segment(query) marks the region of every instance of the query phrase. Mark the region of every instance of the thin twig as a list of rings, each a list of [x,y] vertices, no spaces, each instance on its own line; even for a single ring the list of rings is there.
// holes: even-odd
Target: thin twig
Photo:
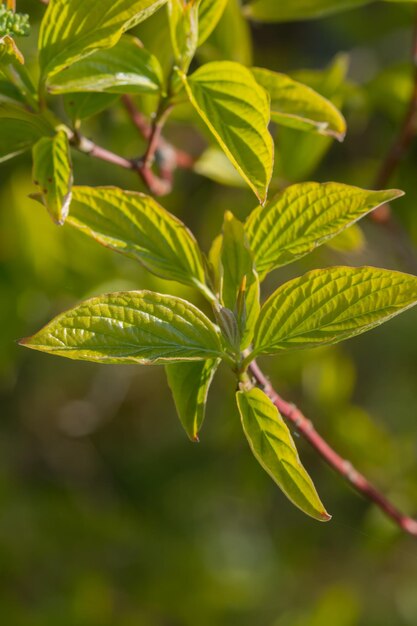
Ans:
[[[148,140],[151,132],[151,128],[146,119],[144,115],[138,110],[133,101],[131,97],[127,95],[122,95],[121,101],[125,108],[131,120],[138,130],[144,139]]]
[[[145,185],[151,193],[158,197],[163,196],[169,194],[172,190],[172,185],[173,181],[172,176],[163,178],[155,175],[150,167],[144,165],[143,161],[141,159],[136,161],[136,170],[141,177]]]
[[[172,180],[163,180],[154,175],[150,168],[144,168],[140,159],[128,159],[118,154],[103,148],[87,138],[79,135],[74,135],[70,141],[71,145],[82,153],[120,167],[139,173],[144,183],[150,192],[157,196],[161,196],[170,192],[172,188]]]
[[[157,156],[162,156],[158,152],[163,141],[161,135],[164,124],[172,108],[164,99],[161,100],[153,121],[152,125],[149,125],[142,114],[137,110],[131,98],[126,95],[122,97],[122,101],[132,121],[147,142],[147,147],[144,155],[135,161],[136,168],[144,183],[152,194],[159,196],[163,196],[171,192],[173,183],[173,172],[177,166],[176,162],[173,158],[173,152],[171,151],[169,164],[162,162],[162,166],[159,168],[160,176],[157,176],[152,169],[155,160]]]
[[[175,167],[178,167],[182,169],[191,169],[195,162],[195,158],[188,153],[174,146],[165,139],[164,137],[160,136],[157,148],[157,152],[160,156],[162,161],[171,161],[174,155],[175,159]],[[145,117],[137,108],[131,97],[125,94],[122,98],[122,102],[132,122],[136,127],[141,135],[145,140],[149,140],[151,133],[151,126],[148,122]]]
[[[160,196],[165,195],[171,192],[173,183],[173,177],[172,173],[176,163],[172,163],[172,168],[163,168],[160,170],[161,176],[157,176],[152,169],[157,152],[161,137],[162,130],[166,120],[172,108],[171,106],[166,106],[162,100],[155,116],[147,138],[148,142],[144,156],[137,161],[138,171],[149,190],[156,195]]]
[[[334,451],[326,441],[318,434],[313,425],[296,406],[286,401],[280,397],[255,361],[248,366],[251,374],[275,405],[282,416],[286,418],[295,428],[333,469],[350,483],[356,491],[375,504],[403,530],[409,534],[417,537],[417,521],[404,515],[377,489],[347,461]]]
[[[175,147],[164,138],[161,134],[162,129],[161,120],[156,124],[150,125],[146,118],[137,108],[132,98],[125,94],[122,98],[122,102],[133,124],[138,130],[140,134],[148,143],[147,153],[143,159],[148,161],[151,154],[158,161],[161,177],[166,180],[172,180],[172,175],[176,168],[189,169],[193,167],[195,160],[191,155],[186,152]],[[171,109],[171,107],[167,111],[168,115]]]
[[[71,145],[81,152],[87,155],[126,169],[134,170],[138,169],[134,161],[125,158],[98,145],[85,137],[78,135],[74,135],[70,141]]]
[[[152,167],[161,140],[162,132],[165,122],[169,115],[172,109],[172,105],[165,106],[162,102],[153,120],[148,140],[148,144],[143,160],[143,165],[146,169]]]

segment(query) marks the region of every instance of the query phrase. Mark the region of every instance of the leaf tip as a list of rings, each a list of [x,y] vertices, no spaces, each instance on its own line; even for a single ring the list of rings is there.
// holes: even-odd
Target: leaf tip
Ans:
[[[30,345],[31,337],[26,337],[16,340],[16,343],[20,346],[26,347],[30,347]]]
[[[324,510],[320,513],[320,520],[318,520],[324,522],[328,522],[332,519],[332,515],[331,515]]]
[[[16,340],[17,345],[34,350],[39,351],[44,351],[44,347],[41,344],[41,342],[37,343],[38,339],[38,333],[34,333],[36,334],[29,336]]]
[[[390,195],[391,199],[393,200],[397,199],[406,195],[406,192],[402,190],[398,189],[391,189],[386,191],[386,193]]]
[[[334,132],[333,135],[336,140],[341,143],[343,143],[346,137],[347,131],[343,131],[345,132]]]
[[[37,202],[43,206],[45,206],[42,198],[42,194],[38,193],[30,193],[32,194],[28,194],[28,197],[33,200]],[[34,184],[38,185],[39,183],[36,181],[34,181]]]

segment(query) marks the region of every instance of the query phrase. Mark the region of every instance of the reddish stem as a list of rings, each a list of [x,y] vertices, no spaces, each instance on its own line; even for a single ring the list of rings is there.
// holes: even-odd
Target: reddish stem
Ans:
[[[165,195],[171,191],[172,187],[172,180],[157,178],[150,168],[144,168],[141,160],[134,159],[132,160],[127,159],[98,145],[86,138],[81,136],[74,137],[71,142],[73,146],[81,152],[90,156],[120,167],[134,171],[139,173],[144,183],[151,193],[157,196]]]
[[[165,107],[161,105],[155,117],[151,127],[148,139],[148,145],[143,160],[143,165],[146,169],[152,167],[155,156],[161,141],[162,130],[166,120],[172,109],[172,105]]]
[[[254,378],[275,405],[282,416],[286,418],[332,468],[343,477],[360,493],[366,498],[374,503],[403,530],[409,534],[417,537],[417,521],[402,514],[392,503],[346,460],[333,450],[327,442],[318,434],[313,425],[296,406],[286,401],[279,396],[255,361],[250,364],[249,369]]]
[[[193,156],[186,152],[175,147],[167,141],[160,135],[157,150],[163,153],[163,160],[172,160],[172,153],[175,158],[175,167],[178,167],[182,169],[190,169],[193,167],[195,160]],[[151,126],[147,121],[145,117],[136,107],[131,97],[124,95],[122,101],[131,120],[138,130],[144,139],[149,140],[151,133]]]
[[[166,178],[159,177],[154,174],[150,167],[144,166],[141,160],[136,162],[136,169],[149,191],[156,196],[163,196],[169,194],[172,190],[172,178],[164,177]]]
[[[108,150],[96,144],[85,137],[74,135],[71,141],[72,145],[81,152],[88,155],[118,166],[127,169],[136,170],[136,164],[132,161]]]
[[[147,140],[149,139],[151,132],[151,128],[147,121],[145,117],[136,107],[131,97],[127,95],[123,95],[121,100],[130,118],[133,123],[137,128],[142,136]]]

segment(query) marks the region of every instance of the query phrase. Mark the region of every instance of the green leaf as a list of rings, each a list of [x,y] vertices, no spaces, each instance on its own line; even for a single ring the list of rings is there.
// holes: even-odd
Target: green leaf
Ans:
[[[199,0],[186,3],[181,0],[168,0],[168,9],[170,32],[172,45],[174,52],[175,59],[182,71],[187,72],[198,45],[198,30],[199,24],[198,20],[199,6]]]
[[[200,0],[199,8],[198,41],[198,45],[204,43],[216,27],[222,16],[228,3],[228,0]]]
[[[216,27],[203,47],[199,51],[199,55],[205,62],[212,61],[228,60],[238,62],[245,66],[251,66],[253,53],[252,36],[249,23],[242,14],[241,0],[228,0],[222,16]]]
[[[285,350],[311,348],[335,343],[356,336],[377,326],[417,304],[417,277],[399,272],[370,267],[351,268],[347,267],[333,267],[328,269],[314,270],[279,287],[263,306],[256,325],[254,343],[254,354],[275,354]]]
[[[284,74],[260,68],[252,68],[256,81],[269,93],[271,100],[271,120],[275,122],[295,129],[316,132],[320,134],[333,136],[340,141],[344,139],[346,132],[346,122],[343,116],[331,102],[306,85],[296,81]]]
[[[29,348],[73,359],[109,363],[124,363],[153,364],[217,358],[221,356],[221,346],[218,332],[212,322],[198,309],[190,303],[177,297],[164,295],[148,291],[133,291],[108,294],[93,298],[58,316],[34,336],[24,339],[19,343]]]
[[[45,119],[38,115],[32,113],[10,102],[0,102],[0,123],[2,127],[0,134],[0,162],[4,161],[30,149],[41,137],[54,134],[54,130]]]
[[[107,247],[122,253],[140,262],[150,271],[164,278],[181,282],[196,287],[206,294],[208,290],[205,284],[205,277],[202,256],[197,243],[192,234],[180,220],[168,212],[151,197],[141,193],[125,191],[114,187],[74,187],[70,214],[67,223],[77,228]]]
[[[143,47],[140,41],[134,37],[126,35],[121,38],[117,45],[110,49],[100,50],[53,76],[48,84],[48,91],[54,94],[77,92],[138,93],[160,93],[163,88],[163,79],[162,70],[157,59]]]
[[[328,521],[332,518],[326,511],[319,497],[312,481],[301,462],[289,430],[272,401],[259,389],[255,388],[249,391],[241,391],[237,393],[237,402],[240,413],[243,428],[254,456],[265,470],[272,478],[291,502],[306,514],[319,521]]]
[[[30,149],[42,135],[37,128],[28,122],[15,119],[10,119],[6,122],[3,118],[1,121],[3,127],[0,136],[0,163],[14,157],[23,152]]]
[[[273,141],[268,129],[270,117],[269,99],[263,88],[258,85],[250,71],[240,64],[227,61],[220,61],[203,65],[187,79],[183,77],[187,92],[193,105],[235,167],[253,190],[262,203],[265,199],[272,174],[273,160]]]
[[[25,105],[25,101],[23,96],[17,87],[12,83],[7,80],[0,79],[0,102],[8,103],[16,105]]]
[[[243,224],[233,216],[231,212],[226,212],[223,229],[223,236],[221,257],[222,275],[222,301],[225,307],[236,313],[241,339],[241,350],[245,349],[250,343],[253,336],[254,326],[260,311],[259,294],[259,281],[254,269],[252,253],[248,247]]]
[[[212,380],[220,362],[220,359],[206,359],[208,360],[185,363],[172,364],[166,366],[166,372],[169,386],[172,392],[175,404],[179,418],[189,438],[194,442],[199,441],[198,435],[204,420],[205,416],[207,396]]]
[[[6,78],[15,89],[19,91],[20,97],[14,100],[21,101],[32,108],[37,109],[37,91],[33,83],[29,73],[24,64],[25,63],[23,55],[12,38],[8,36],[0,38],[0,74],[4,74]]]
[[[285,180],[294,182],[308,179],[311,174],[331,147],[333,140],[331,136],[319,136],[318,134],[302,132],[288,127],[280,127],[277,139],[277,166],[278,174]],[[328,99],[340,109],[346,98],[346,79],[349,63],[347,54],[338,54],[324,70],[302,70],[296,73],[294,78],[309,86],[321,95]]]
[[[261,276],[278,267],[288,264],[305,255],[332,238],[382,204],[389,202],[403,195],[400,190],[376,191],[368,191],[339,183],[318,183],[310,182],[292,185],[281,192],[265,206],[256,208],[250,215],[246,223],[246,231],[250,246],[254,254],[256,268]]]
[[[73,178],[70,150],[67,134],[62,130],[53,137],[44,137],[33,147],[33,177],[35,184],[40,188],[41,201],[45,206],[53,219],[57,224],[62,225],[67,217],[71,200],[71,193]]]
[[[80,121],[96,115],[110,107],[117,102],[119,97],[117,94],[105,93],[94,93],[88,92],[86,93],[73,93],[64,95],[64,105],[67,113],[75,126],[79,126]]]
[[[329,14],[363,6],[370,3],[374,0],[298,0],[291,2],[287,0],[255,0],[245,7],[245,13],[250,19],[266,22],[276,22],[295,21],[322,17]]]
[[[223,238],[222,234],[218,234],[213,240],[208,254],[208,265],[211,279],[214,286],[215,292],[219,300],[220,298],[221,286],[222,270],[221,261],[221,257],[223,242]]]
[[[363,231],[358,224],[353,224],[353,225],[344,230],[335,237],[327,241],[326,244],[329,248],[341,253],[357,253],[363,251],[366,243],[366,239]]]
[[[246,183],[226,156],[223,151],[215,147],[208,147],[202,154],[194,164],[193,169],[199,175],[204,176],[220,184],[240,188],[246,188]]]
[[[246,242],[246,238],[243,224],[238,220],[234,216],[230,211],[226,211],[224,219],[221,261],[223,269],[222,284],[222,300],[224,305],[232,310],[235,308],[239,291],[244,278],[248,278],[253,272],[253,256]]]
[[[75,62],[102,48],[110,48],[116,44],[123,33],[151,15],[164,4],[167,0],[102,0],[92,3],[85,0],[51,0],[42,21],[39,40],[40,61],[42,80]]]

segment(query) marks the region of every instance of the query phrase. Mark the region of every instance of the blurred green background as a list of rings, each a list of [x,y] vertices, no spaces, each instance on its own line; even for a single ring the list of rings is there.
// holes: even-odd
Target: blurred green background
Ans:
[[[219,371],[209,397],[207,417],[199,445],[189,443],[176,417],[162,367],[99,366],[56,358],[18,348],[15,340],[36,330],[56,313],[92,294],[121,289],[148,288],[184,295],[204,306],[188,289],[154,278],[136,265],[65,227],[55,227],[41,207],[27,197],[32,191],[29,154],[0,165],[0,623],[9,626],[411,626],[417,625],[417,545],[327,468],[301,439],[297,440],[301,454],[333,519],[328,525],[309,520],[290,505],[253,458],[242,434],[234,402],[234,380],[226,368]],[[252,25],[250,31],[238,15],[236,0],[230,0],[225,18],[200,53],[200,60],[229,58],[296,74],[344,106],[350,130],[343,145],[295,131],[273,129],[277,143],[276,180],[336,180],[371,188],[378,167],[403,117],[412,86],[410,51],[414,10],[408,5],[381,3],[318,21],[279,25]],[[264,367],[283,394],[300,405],[330,442],[406,511],[417,514],[417,310],[342,346],[264,361]],[[256,204],[249,190],[220,184],[191,172],[177,172],[175,191],[161,203],[191,226],[205,250],[221,227],[223,212],[228,209],[243,219]],[[398,243],[371,222],[293,266],[274,273],[265,284],[265,296],[282,281],[310,268],[336,264],[369,264],[408,270]],[[84,125],[84,134],[129,157],[144,149],[118,103]],[[417,145],[413,146],[392,183],[408,193],[393,209],[417,244]],[[74,153],[76,183],[118,185],[130,189],[142,188],[136,176]],[[198,155],[207,143],[190,125],[191,111],[183,109],[168,123],[167,134],[175,144]],[[164,11],[136,30],[139,36],[169,66]],[[44,7],[33,0],[17,4],[32,14],[33,35],[22,43],[29,67],[35,68],[37,27]],[[147,111],[152,103],[138,100]]]

